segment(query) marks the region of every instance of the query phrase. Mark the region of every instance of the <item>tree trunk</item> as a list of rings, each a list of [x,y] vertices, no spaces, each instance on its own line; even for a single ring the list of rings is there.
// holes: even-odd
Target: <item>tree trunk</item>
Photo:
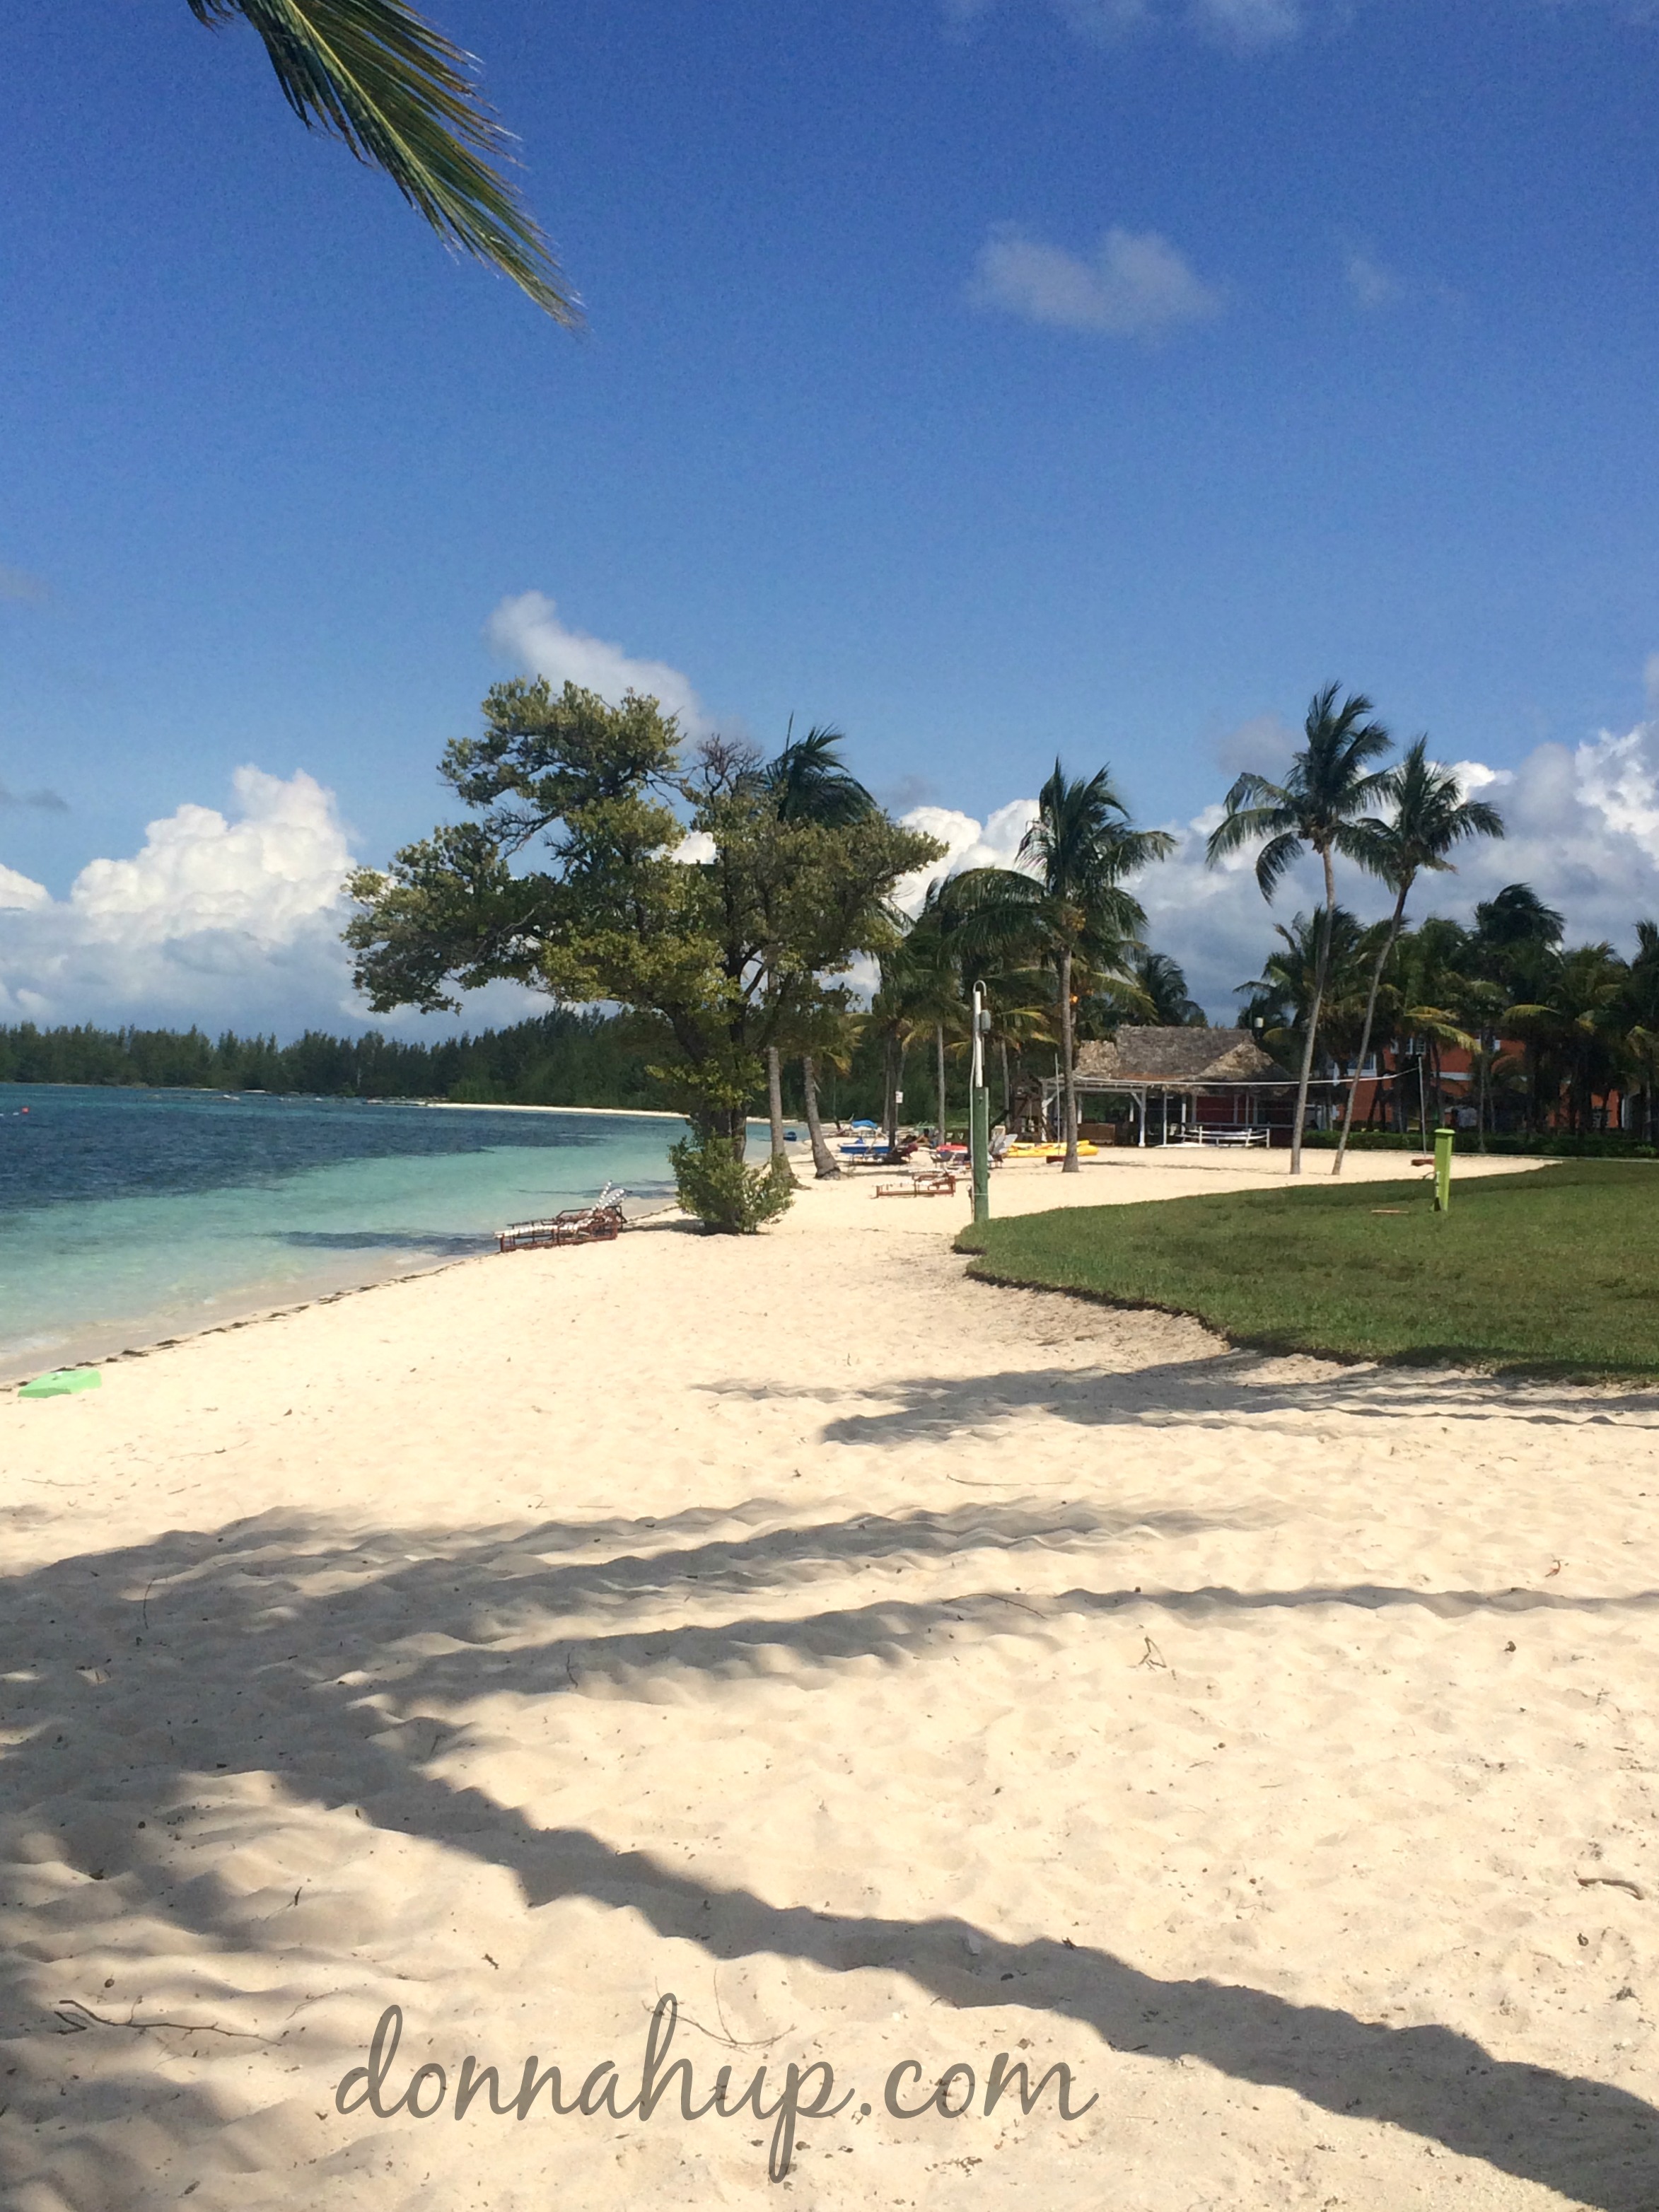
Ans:
[[[1400,890],[1388,935],[1379,953],[1370,981],[1354,1079],[1349,1087],[1338,1146],[1332,1171],[1334,1176],[1341,1174],[1352,1125],[1355,1094],[1369,1050],[1377,998],[1386,964],[1401,928],[1406,901],[1411,887],[1410,878]],[[1373,1102],[1377,1086],[1373,1083]]]
[[[1328,851],[1322,853],[1326,887],[1326,902],[1313,998],[1310,1010],[1293,1121],[1291,1170],[1292,1176],[1302,1173],[1302,1152],[1308,1096],[1320,1017],[1322,1013],[1335,902],[1334,873]]]
[[[806,1119],[811,1141],[816,1174],[818,1179],[837,1178],[842,1172],[825,1140],[818,1106],[815,1064],[811,1055],[803,1055],[801,1064]]]
[[[1003,1101],[1002,1118],[1006,1128],[1009,1123],[1012,1113],[1012,1092],[1007,1041],[1006,1037],[999,1041]]]
[[[886,1042],[886,1082],[885,1117],[889,1152],[896,1151],[897,1138],[899,1074],[902,1065],[897,1036],[890,1035]]]
[[[946,1091],[945,1039],[944,1023],[939,1020],[935,1025],[937,1092],[938,1097],[938,1119],[937,1142],[942,1145],[945,1140]]]
[[[1073,957],[1069,947],[1061,951],[1059,963],[1065,1152],[1062,1172],[1069,1174],[1081,1171],[1078,1149],[1077,1108],[1071,988]]]
[[[787,1174],[792,1184],[796,1181],[789,1164],[784,1136],[780,1048],[769,1044],[765,1049],[770,1133],[770,1157],[774,1171]]]

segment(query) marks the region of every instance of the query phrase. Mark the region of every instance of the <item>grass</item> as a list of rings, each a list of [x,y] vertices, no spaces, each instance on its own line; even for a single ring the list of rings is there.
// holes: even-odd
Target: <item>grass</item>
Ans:
[[[963,1232],[957,1248],[980,1254],[970,1272],[990,1281],[1071,1291],[1116,1304],[1148,1306],[1194,1316],[1237,1344],[1350,1358],[1472,1365],[1493,1371],[1659,1380],[1659,1168],[1644,1163],[1575,1161],[1524,1174],[1454,1181],[1451,1210],[1437,1217],[1424,1181],[1324,1184],[1018,1216]]]

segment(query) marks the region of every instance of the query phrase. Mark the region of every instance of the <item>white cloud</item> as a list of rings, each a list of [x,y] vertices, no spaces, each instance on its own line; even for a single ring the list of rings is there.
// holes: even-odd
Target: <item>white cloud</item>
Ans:
[[[234,817],[193,803],[149,824],[143,848],[131,859],[94,859],[82,871],[63,902],[14,872],[0,870],[0,1019],[229,1023],[241,1029],[337,1018],[350,1006],[349,975],[338,936],[345,908],[341,884],[352,860],[331,794],[303,771],[285,781],[245,766],[232,779],[239,809]]]
[[[694,737],[704,734],[712,726],[688,678],[665,663],[629,656],[620,646],[570,629],[559,619],[555,601],[539,592],[531,591],[504,599],[490,617],[486,632],[492,647],[532,674],[544,676],[556,686],[569,681],[617,705],[629,690],[655,697],[665,710],[678,715],[682,729]]]
[[[1406,288],[1397,276],[1369,253],[1357,248],[1348,252],[1346,262],[1346,276],[1352,296],[1361,309],[1370,313],[1380,312],[1403,299]]]
[[[354,861],[333,794],[302,770],[286,781],[246,766],[232,777],[236,805],[229,813],[191,802],[149,824],[136,855],[88,861],[61,901],[28,877],[0,865],[0,1022],[126,1024],[297,1035],[306,1026],[356,1033],[372,1019],[352,988],[349,957],[339,935],[349,909],[342,884]],[[546,998],[504,982],[469,996],[462,1022],[471,1027],[511,1023],[546,1009]],[[413,1034],[457,1026],[453,1019],[405,1012],[373,1018],[375,1025]]]
[[[0,866],[0,909],[29,909],[50,903],[50,895],[45,886],[4,866]]]
[[[1042,325],[1147,338],[1218,315],[1224,305],[1219,293],[1200,279],[1175,246],[1156,232],[1136,234],[1115,227],[1108,230],[1093,256],[1084,256],[1029,236],[1011,224],[995,227],[979,253],[968,295],[970,304],[984,309],[1000,309]]]
[[[342,878],[352,862],[331,794],[301,770],[286,782],[250,766],[236,769],[232,781],[242,811],[234,823],[213,808],[187,803],[148,827],[144,848],[130,860],[94,860],[85,866],[71,888],[69,904],[93,933],[145,947],[211,931],[239,933],[264,947],[284,944],[316,915],[338,908]]]
[[[933,837],[947,848],[945,858],[902,879],[896,889],[895,902],[904,912],[913,915],[920,909],[930,885],[936,880],[982,866],[1013,867],[1018,865],[1018,847],[1037,811],[1035,800],[1012,800],[991,814],[983,823],[960,811],[930,805],[915,807],[900,817],[904,826]]]

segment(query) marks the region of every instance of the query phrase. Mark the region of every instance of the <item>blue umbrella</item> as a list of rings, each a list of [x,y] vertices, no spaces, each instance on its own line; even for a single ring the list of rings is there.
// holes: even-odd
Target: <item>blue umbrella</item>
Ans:
[[[854,1120],[849,1126],[854,1129],[874,1130],[880,1125],[872,1120]]]

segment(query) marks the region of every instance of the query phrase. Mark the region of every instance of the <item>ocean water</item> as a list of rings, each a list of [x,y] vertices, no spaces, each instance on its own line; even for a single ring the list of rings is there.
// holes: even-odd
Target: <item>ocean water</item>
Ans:
[[[647,1200],[672,1193],[666,1151],[684,1125],[652,1116],[443,1109],[266,1095],[0,1084],[0,1382],[191,1331],[219,1321],[492,1249],[501,1224],[583,1203],[610,1181]]]

